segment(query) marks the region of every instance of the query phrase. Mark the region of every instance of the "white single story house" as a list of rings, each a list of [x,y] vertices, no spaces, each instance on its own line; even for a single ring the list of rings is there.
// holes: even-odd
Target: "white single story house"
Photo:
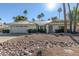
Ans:
[[[22,21],[14,22],[9,24],[8,27],[10,31],[10,33],[28,33],[28,30],[31,29],[37,29],[37,26],[39,29],[43,28],[41,29],[46,29],[46,33],[53,33],[57,31],[55,30],[62,29],[60,28],[64,27],[64,21],[62,20],[53,20],[55,21],[47,20],[36,20],[32,22],[28,21]],[[70,23],[71,22],[67,21],[67,29],[70,29]],[[79,33],[79,23],[77,23],[77,27],[76,31],[78,31]],[[73,26],[72,24],[72,28],[73,30]]]

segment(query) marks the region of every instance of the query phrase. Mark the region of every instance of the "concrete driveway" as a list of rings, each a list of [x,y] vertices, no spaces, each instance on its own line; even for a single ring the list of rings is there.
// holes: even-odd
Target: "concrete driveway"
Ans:
[[[16,38],[19,36],[26,35],[24,34],[15,34],[5,33],[1,33],[0,31],[0,43],[11,39]]]
[[[6,41],[17,37],[18,36],[0,36],[0,43]]]

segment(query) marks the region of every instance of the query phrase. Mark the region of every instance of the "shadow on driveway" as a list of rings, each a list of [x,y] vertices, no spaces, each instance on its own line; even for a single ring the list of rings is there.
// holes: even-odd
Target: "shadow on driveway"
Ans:
[[[71,35],[68,36],[76,43],[79,44],[79,42]]]

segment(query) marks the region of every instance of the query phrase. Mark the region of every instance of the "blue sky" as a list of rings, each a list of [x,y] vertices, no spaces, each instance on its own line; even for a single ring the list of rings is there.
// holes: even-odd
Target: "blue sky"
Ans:
[[[45,21],[46,20],[49,18],[56,16],[60,15],[59,14],[57,11],[57,10],[60,6],[62,9],[62,4],[57,4],[54,6],[55,7],[51,9],[51,10],[46,7],[48,6],[44,3],[15,3],[17,4],[13,3],[3,3],[1,4],[0,2],[0,18],[2,18],[1,22],[4,22],[9,23],[14,21],[15,20],[11,18],[18,15],[24,15],[23,12],[25,9],[28,11],[27,18],[28,16],[28,20],[32,20],[30,19],[35,18],[36,20],[37,15],[41,13],[42,12],[43,12],[45,16],[44,17]],[[63,10],[61,14],[61,19],[63,19]],[[71,4],[71,8],[76,5],[77,4]],[[68,8],[67,9],[68,11]]]

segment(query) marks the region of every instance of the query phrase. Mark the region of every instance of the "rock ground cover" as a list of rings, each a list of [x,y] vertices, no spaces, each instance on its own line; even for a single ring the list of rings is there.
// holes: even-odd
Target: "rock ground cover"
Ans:
[[[19,38],[14,38],[10,40],[0,43],[0,55],[3,56],[54,56],[52,55],[58,56],[56,55],[61,56],[69,56],[72,55],[70,56],[75,55],[79,55],[79,51],[78,53],[79,49],[79,45],[73,41],[71,37],[68,35],[60,35],[58,36],[50,34],[31,34],[29,35],[25,35],[17,37]],[[77,37],[78,39],[78,36]]]

